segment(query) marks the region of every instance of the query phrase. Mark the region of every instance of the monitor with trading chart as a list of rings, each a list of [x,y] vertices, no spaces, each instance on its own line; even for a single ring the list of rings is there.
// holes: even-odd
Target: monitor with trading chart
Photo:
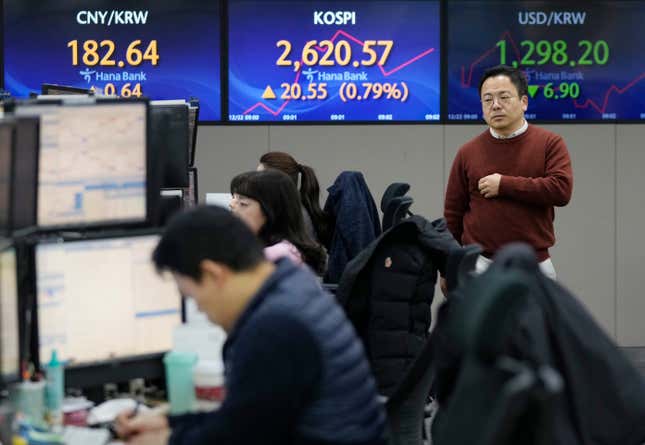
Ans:
[[[163,165],[161,188],[175,188],[188,187],[189,145],[190,134],[189,127],[189,105],[184,101],[150,101],[150,118],[152,151],[158,156]]]
[[[41,228],[113,224],[145,221],[148,215],[147,136],[147,101],[124,101],[112,100],[93,103],[26,103],[17,105],[15,112],[18,116],[36,115],[40,117],[40,146],[38,184],[38,203],[37,220]]]
[[[151,261],[151,254],[159,239],[158,235],[150,234],[37,245],[35,253],[37,299],[37,316],[40,364],[47,362],[54,348],[62,360],[69,360],[69,366],[79,366],[164,352],[171,348],[173,328],[181,323],[181,298],[171,278],[158,275]]]
[[[4,384],[13,382],[18,380],[20,376],[20,351],[18,307],[17,263],[15,250],[10,247],[0,251],[0,375],[0,379]]]
[[[11,179],[12,173],[11,169],[13,150],[13,127],[12,123],[4,120],[0,120],[0,235],[5,234],[10,230],[11,214]]]

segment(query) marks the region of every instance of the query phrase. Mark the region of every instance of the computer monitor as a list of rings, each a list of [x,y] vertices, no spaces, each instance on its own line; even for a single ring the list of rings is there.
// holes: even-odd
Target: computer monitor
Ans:
[[[117,361],[163,352],[171,349],[173,329],[182,322],[181,297],[172,279],[158,275],[151,261],[151,255],[159,239],[158,235],[149,234],[57,243],[38,244],[35,249],[37,309],[38,355],[41,366],[48,361],[55,348],[60,358],[67,361],[69,367],[84,366],[110,361]]]
[[[147,102],[143,100],[105,100],[94,103],[39,103],[29,102],[17,105],[15,111],[16,116],[40,116],[40,146],[37,202],[38,206],[37,215],[38,226],[44,229],[77,226],[113,225],[146,221],[151,204],[148,200],[153,194],[148,186],[147,115]]]
[[[12,227],[14,231],[27,228],[36,227],[37,208],[38,160],[40,145],[40,121],[38,117],[16,117],[14,121],[14,147],[12,185],[12,202],[11,209]]]
[[[161,185],[162,188],[179,188],[188,186],[189,146],[189,107],[185,101],[150,101],[150,110],[151,142],[153,152],[157,154],[163,165]]]
[[[41,93],[44,95],[71,95],[75,94],[82,95],[93,95],[94,91],[90,89],[81,88],[69,86],[44,83],[41,87]]]
[[[1,376],[0,380],[5,384],[14,382],[19,380],[20,376],[20,343],[18,309],[17,263],[15,251],[11,246],[0,251],[0,372]]]
[[[5,120],[0,120],[0,235],[9,233],[11,223],[11,195],[13,144],[13,124]]]

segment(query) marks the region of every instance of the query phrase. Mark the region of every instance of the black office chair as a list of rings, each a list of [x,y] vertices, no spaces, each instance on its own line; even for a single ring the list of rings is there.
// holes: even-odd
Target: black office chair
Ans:
[[[549,367],[543,367],[537,370],[526,364],[507,357],[500,357],[493,367],[488,367],[469,361],[464,366],[459,386],[456,390],[448,410],[439,412],[435,424],[440,427],[433,429],[433,445],[439,445],[550,445],[552,441],[551,428],[555,399],[561,393],[563,386],[562,379],[556,371]]]
[[[386,409],[390,436],[387,445],[423,445],[423,424],[426,405],[434,377],[434,370],[432,366],[434,349],[432,337],[430,337],[391,396],[386,401]]]
[[[395,225],[411,213],[409,209],[413,202],[413,198],[405,196],[393,198],[389,201],[383,215],[382,222],[382,230],[385,231]]]
[[[551,445],[553,441],[553,422],[556,411],[556,399],[562,393],[564,386],[563,380],[559,373],[549,366],[542,366],[536,369],[526,364],[504,357],[498,361],[497,367],[505,372],[509,372],[512,377],[508,379],[491,410],[487,420],[487,426],[484,437],[489,439],[481,443],[492,445]]]
[[[518,316],[527,304],[529,297],[530,275],[520,272],[510,272],[503,274],[485,274],[470,281],[468,287],[464,289],[465,298],[455,308],[449,325],[453,340],[461,344],[466,351],[454,389],[445,404],[441,406],[433,425],[433,445],[455,445],[476,443],[480,445],[545,445],[551,443],[555,400],[562,390],[562,380],[557,372],[546,366],[539,367],[507,357],[504,353],[509,334],[513,329]]]
[[[391,199],[404,196],[410,189],[410,185],[406,183],[395,182],[389,185],[384,192],[381,200],[380,207],[382,212],[385,213],[389,203]]]

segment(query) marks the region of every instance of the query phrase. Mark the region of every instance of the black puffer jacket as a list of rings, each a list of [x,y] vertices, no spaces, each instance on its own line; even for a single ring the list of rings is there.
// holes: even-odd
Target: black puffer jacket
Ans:
[[[431,321],[431,308],[438,271],[443,272],[448,252],[459,246],[448,230],[443,218],[432,222],[420,216],[412,216],[396,225],[381,235],[348,264],[342,276],[337,293],[337,297],[364,343],[381,394],[389,397],[410,364],[420,351],[427,337]]]

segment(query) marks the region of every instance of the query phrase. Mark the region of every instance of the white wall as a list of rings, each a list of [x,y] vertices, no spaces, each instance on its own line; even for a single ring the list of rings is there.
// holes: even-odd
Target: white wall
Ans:
[[[645,177],[641,172],[645,163],[645,125],[550,125],[546,127],[564,136],[572,157],[574,173],[574,191],[572,201],[567,207],[556,210],[556,234],[558,241],[552,253],[560,280],[577,294],[606,330],[623,346],[645,346],[645,256]],[[342,170],[359,170],[363,172],[378,205],[383,191],[390,182],[403,181],[411,183],[409,195],[416,199],[412,210],[431,219],[442,216],[443,195],[448,171],[459,146],[485,128],[477,125],[269,126],[203,126],[199,128],[197,153],[200,201],[206,192],[226,192],[231,178],[239,172],[256,168],[261,153],[271,150],[282,150],[292,153],[299,162],[313,166],[324,190]]]

